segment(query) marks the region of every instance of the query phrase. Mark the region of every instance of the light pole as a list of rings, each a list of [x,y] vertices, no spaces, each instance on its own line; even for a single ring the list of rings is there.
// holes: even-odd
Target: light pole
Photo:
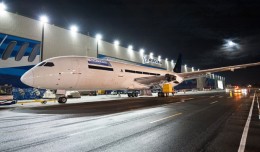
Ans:
[[[99,54],[98,46],[99,42],[102,38],[102,35],[101,34],[97,34],[96,36],[97,46],[97,59]]]
[[[43,54],[44,40],[44,31],[45,23],[49,22],[48,21],[48,17],[44,15],[40,17],[40,20],[42,24],[42,37],[41,48],[40,57],[40,61],[43,61]]]

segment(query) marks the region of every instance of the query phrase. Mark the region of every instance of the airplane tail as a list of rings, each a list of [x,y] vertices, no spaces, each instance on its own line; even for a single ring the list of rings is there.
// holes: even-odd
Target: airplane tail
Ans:
[[[182,54],[179,54],[179,55],[174,68],[173,71],[173,72],[177,73],[181,73],[182,65]]]

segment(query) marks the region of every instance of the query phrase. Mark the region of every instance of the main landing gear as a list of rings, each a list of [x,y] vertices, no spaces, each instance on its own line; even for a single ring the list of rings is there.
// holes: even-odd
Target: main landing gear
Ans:
[[[138,97],[138,92],[130,92],[132,93],[128,93],[128,97]]]

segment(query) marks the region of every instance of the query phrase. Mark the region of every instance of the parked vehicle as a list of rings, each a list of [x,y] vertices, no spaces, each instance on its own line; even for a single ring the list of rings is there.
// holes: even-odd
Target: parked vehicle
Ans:
[[[12,86],[4,85],[6,86],[0,86],[0,105],[3,104],[16,104],[17,102],[17,100],[14,100],[12,92]]]

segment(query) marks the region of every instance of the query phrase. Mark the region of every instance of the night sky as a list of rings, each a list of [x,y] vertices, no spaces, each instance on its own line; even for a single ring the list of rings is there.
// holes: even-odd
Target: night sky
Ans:
[[[49,23],[68,29],[71,24],[77,24],[79,28],[79,32],[93,36],[97,33],[102,33],[104,41],[113,42],[115,38],[120,40],[121,45],[126,47],[131,43],[134,47],[134,51],[144,47],[147,52],[154,52],[155,57],[161,54],[162,58],[175,59],[179,53],[183,53],[183,63],[202,69],[255,62],[260,62],[260,0],[193,0],[141,0],[94,0],[32,0],[4,0],[8,7],[8,11],[20,14],[37,20],[42,13],[48,15],[50,19]],[[238,84],[260,83],[260,67],[255,67],[232,72],[218,73],[226,77],[227,83]],[[231,40],[237,45],[229,48],[226,44],[227,40]]]

